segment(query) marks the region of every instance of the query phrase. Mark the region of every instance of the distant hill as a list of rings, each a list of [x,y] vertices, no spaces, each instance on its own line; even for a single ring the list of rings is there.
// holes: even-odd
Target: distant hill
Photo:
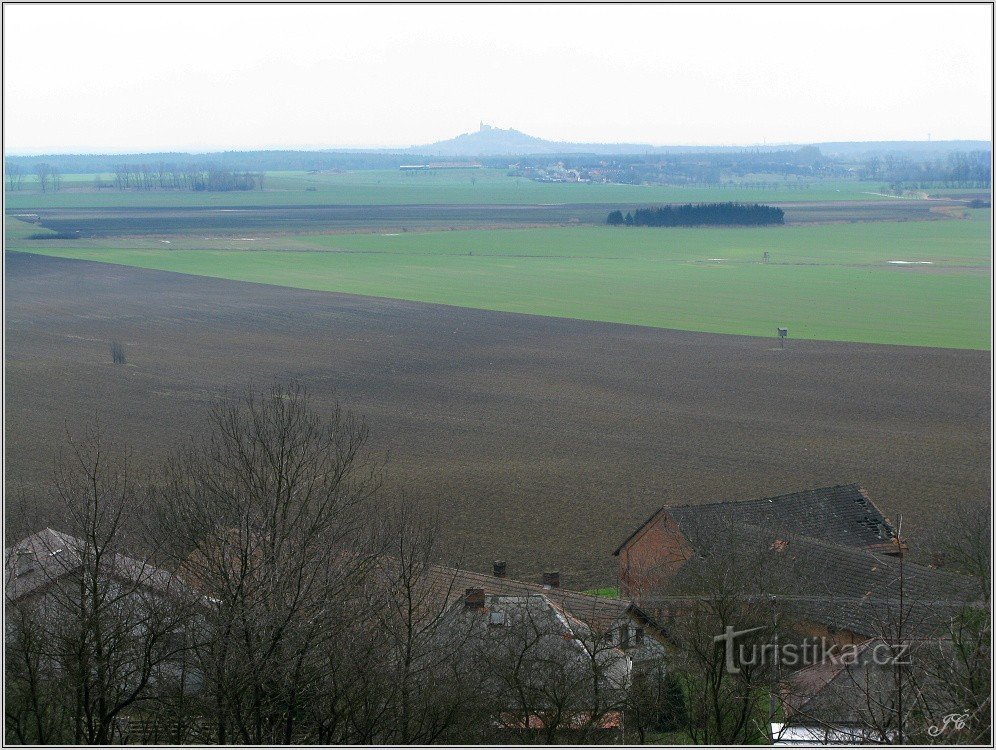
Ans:
[[[480,130],[424,146],[411,147],[411,151],[433,155],[521,155],[555,152],[557,143],[528,135],[518,130],[495,128],[482,123]]]
[[[532,136],[514,129],[502,129],[482,123],[478,131],[462,134],[453,138],[426,145],[410,147],[409,151],[437,156],[500,156],[550,154],[643,154],[657,151],[656,147],[640,144],[582,144],[551,141]]]

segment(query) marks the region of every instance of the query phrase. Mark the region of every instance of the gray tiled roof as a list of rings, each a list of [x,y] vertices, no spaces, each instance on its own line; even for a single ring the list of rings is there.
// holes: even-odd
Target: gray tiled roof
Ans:
[[[560,588],[547,588],[537,583],[531,583],[444,566],[433,566],[431,572],[436,588],[446,593],[449,601],[454,601],[463,596],[467,588],[482,588],[487,595],[524,596],[531,594],[542,594],[551,602],[582,622],[593,627],[605,626],[625,616],[632,606],[629,600],[597,596]]]
[[[4,588],[7,601],[14,602],[78,570],[83,563],[86,553],[86,545],[82,540],[65,533],[46,528],[5,549],[4,554]],[[170,592],[179,593],[184,585],[171,573],[122,554],[111,553],[106,568],[108,575],[165,593]]]
[[[977,584],[972,578],[920,565],[880,551],[843,545],[831,541],[754,526],[729,526],[716,528],[692,545],[697,551],[677,575],[673,583],[680,587],[685,580],[693,584],[704,568],[733,564],[733,576],[757,573],[756,588],[764,593],[779,593],[826,597],[840,597],[860,599],[888,599],[897,597],[902,582],[903,596],[912,601],[924,601],[974,598]]]
[[[794,534],[787,534],[751,526],[719,525],[693,543],[696,553],[667,581],[660,597],[641,597],[637,604],[665,627],[667,619],[660,610],[664,602],[690,596],[709,596],[719,591],[734,592],[746,598],[774,596],[792,616],[870,637],[885,634],[882,630],[897,622],[901,614],[910,629],[921,632],[941,631],[966,605],[978,600],[982,594],[978,582],[972,578],[923,566],[877,551],[846,546]]]
[[[512,700],[510,707],[516,705],[516,695],[510,691],[507,679],[522,672],[527,680],[535,680],[538,688],[544,678],[552,677],[560,682],[560,689],[572,688],[583,702],[593,700],[593,666],[597,664],[602,675],[609,680],[608,690],[622,688],[626,681],[627,663],[624,651],[601,638],[597,631],[557,605],[550,596],[550,589],[539,593],[486,595],[478,608],[470,608],[458,599],[449,607],[441,624],[439,636],[469,669],[481,675],[481,688],[492,693],[499,699]],[[546,701],[538,695],[532,699],[539,708]]]
[[[658,511],[615,550],[615,555],[646,526],[664,512],[677,523],[685,534],[706,529],[720,523],[748,524],[780,532],[815,537],[846,546],[863,547],[881,544],[890,541],[894,535],[893,528],[859,485],[850,484],[815,489],[752,500],[726,501],[706,504],[665,506]]]

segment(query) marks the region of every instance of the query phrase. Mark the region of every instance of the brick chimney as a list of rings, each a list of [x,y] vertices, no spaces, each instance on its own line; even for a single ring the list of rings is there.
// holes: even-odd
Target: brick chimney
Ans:
[[[544,588],[551,589],[560,588],[560,572],[544,572],[543,574],[542,583]]]
[[[464,600],[466,609],[479,610],[483,610],[485,605],[485,592],[483,588],[468,588],[465,592]]]
[[[497,560],[493,562],[493,576],[499,578],[506,578],[507,573],[506,570],[506,562]]]

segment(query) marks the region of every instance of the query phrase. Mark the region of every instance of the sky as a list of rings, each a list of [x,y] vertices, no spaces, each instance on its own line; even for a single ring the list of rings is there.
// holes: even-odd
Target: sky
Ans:
[[[992,7],[985,5],[521,6],[5,5],[4,16],[4,146],[7,153],[56,153],[237,150],[273,148],[400,147],[429,143],[476,129],[481,121],[553,140],[668,145],[742,145],[853,140],[989,139],[992,127]]]

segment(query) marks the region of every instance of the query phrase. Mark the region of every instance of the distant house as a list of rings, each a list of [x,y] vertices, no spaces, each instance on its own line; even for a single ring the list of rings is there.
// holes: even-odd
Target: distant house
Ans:
[[[478,676],[476,691],[496,723],[493,737],[511,739],[543,734],[565,740],[596,736],[621,739],[623,700],[633,675],[633,660],[628,653],[629,641],[612,638],[612,631],[593,627],[568,612],[549,591],[512,594],[486,594],[483,588],[469,588],[447,610],[438,633],[446,653],[456,654],[460,669]]]
[[[45,597],[55,586],[76,580],[91,553],[85,542],[68,534],[46,528],[5,549],[4,556],[5,599],[8,605],[19,606]],[[187,589],[181,581],[170,573],[149,564],[115,552],[101,564],[100,571],[107,580],[128,586],[135,596],[165,597],[186,595]]]
[[[657,590],[693,554],[693,541],[707,538],[715,531],[724,527],[748,525],[773,532],[814,538],[838,545],[886,554],[897,554],[894,528],[859,485],[851,484],[823,488],[753,500],[731,501],[694,505],[663,506],[633,532],[613,553],[619,558],[618,569],[621,596],[637,596],[644,590]]]
[[[109,631],[108,622],[137,634],[133,642],[149,648],[134,656],[138,664],[123,671],[151,670],[150,680],[182,681],[183,691],[196,691],[201,684],[201,676],[187,664],[188,629],[198,621],[189,617],[204,601],[176,576],[148,562],[105,549],[97,560],[93,545],[69,534],[46,528],[5,549],[4,560],[7,648],[21,648],[26,635],[38,648],[44,639],[55,634],[53,642],[64,648],[68,631],[74,633],[82,650],[87,645],[88,631],[100,619]],[[48,657],[57,664],[60,658],[51,650]],[[56,647],[50,643],[40,646],[48,650]]]
[[[593,595],[570,590],[561,586],[562,579],[559,572],[545,572],[541,580],[535,583],[511,579],[506,576],[505,562],[496,562],[490,575],[444,566],[435,566],[431,573],[438,591],[451,602],[460,601],[465,591],[472,589],[484,590],[485,595],[515,597],[542,596],[554,606],[594,631],[601,633],[625,651],[633,662],[654,658],[661,653],[657,647],[665,638],[652,619],[631,600]]]
[[[431,162],[424,164],[400,165],[399,171],[422,171],[445,170],[455,170],[482,169],[483,165],[478,162],[466,162],[459,161],[455,162]]]

